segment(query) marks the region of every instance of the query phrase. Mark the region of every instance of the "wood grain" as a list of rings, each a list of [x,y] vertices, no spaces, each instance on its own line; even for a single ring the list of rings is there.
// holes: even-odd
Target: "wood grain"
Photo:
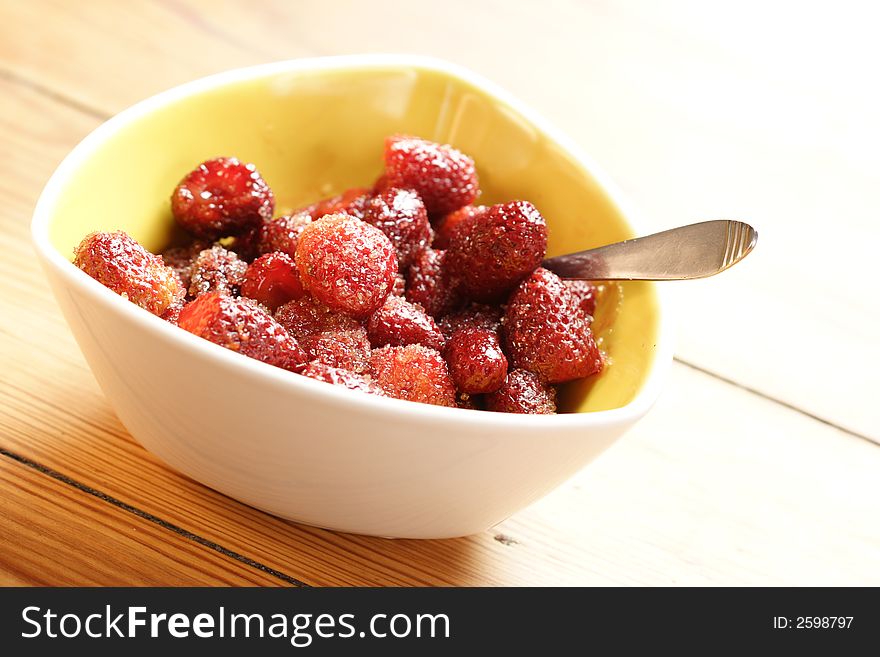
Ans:
[[[226,557],[65,484],[60,483],[24,465],[0,457],[0,509],[4,530],[0,535],[0,569],[6,584],[51,585],[67,584],[111,586],[248,585],[277,586],[281,581],[259,570]]]
[[[0,153],[0,231],[5,249],[0,264],[0,366],[0,448],[71,478],[66,484],[0,456],[1,484],[0,543],[40,544],[27,569],[0,555],[0,584],[117,582],[284,583],[201,545],[193,536],[307,584],[452,585],[585,584],[877,584],[880,571],[880,448],[808,416],[816,414],[872,439],[880,439],[880,421],[871,402],[880,353],[867,280],[840,281],[814,272],[817,244],[839,246],[834,240],[782,239],[794,230],[822,228],[832,201],[802,181],[822,179],[841,193],[835,223],[842,236],[861,230],[856,256],[878,228],[866,215],[879,187],[868,155],[841,138],[836,124],[802,138],[783,119],[812,98],[811,112],[839,116],[844,99],[815,95],[826,79],[786,79],[769,89],[777,70],[709,38],[717,27],[697,8],[671,4],[668,17],[641,3],[590,4],[550,3],[539,14],[509,3],[451,3],[443,12],[415,3],[394,4],[405,24],[433,26],[375,38],[369,28],[390,4],[283,2],[194,2],[73,3],[0,1]],[[346,535],[296,525],[249,508],[174,473],[137,445],[120,425],[95,384],[47,289],[28,242],[30,212],[41,187],[61,157],[105,116],[157,90],[216,70],[285,57],[376,50],[415,50],[454,59],[497,80],[553,118],[609,169],[651,214],[646,226],[659,227],[720,211],[760,217],[764,251],[720,278],[677,288],[683,328],[679,355],[695,365],[801,408],[801,413],[685,365],[675,365],[671,386],[652,413],[610,452],[552,495],[489,532],[452,541],[393,541]],[[767,116],[738,103],[742,116],[721,111],[731,82],[737,92],[774,101]],[[106,542],[113,556],[91,580],[89,552]],[[43,508],[54,533],[27,527],[25,509]],[[837,305],[818,322],[804,319],[817,298]],[[146,513],[191,535],[187,539],[135,514]],[[123,507],[80,492],[73,483],[101,491]],[[500,14],[505,17],[505,33],[485,30]],[[834,359],[822,360],[818,345],[834,344]],[[52,550],[74,565],[66,569],[50,559]],[[713,99],[698,96],[711,76]],[[504,48],[530,32],[523,48]],[[859,110],[854,127],[868,124]],[[551,60],[559,74],[545,74]]]

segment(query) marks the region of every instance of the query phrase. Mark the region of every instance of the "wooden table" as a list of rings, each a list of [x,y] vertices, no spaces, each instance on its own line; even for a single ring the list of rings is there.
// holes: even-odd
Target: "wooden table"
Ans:
[[[880,55],[869,17],[835,6],[833,16],[791,5],[622,2],[483,2],[452,0],[442,3],[328,1],[71,2],[0,0],[0,193],[2,324],[0,399],[0,584],[201,585],[880,584],[880,325],[875,254],[880,243],[880,103],[875,82]],[[670,385],[652,413],[598,461],[539,503],[484,534],[448,541],[379,540],[298,526],[244,506],[171,471],[132,440],[101,395],[51,297],[29,243],[28,223],[37,194],[59,161],[90,130],[127,105],[177,83],[228,68],[287,58],[373,51],[419,52],[457,61],[506,86],[570,133],[640,205],[649,231],[704,218],[742,217],[762,232],[758,250],[746,262],[715,280],[670,285],[678,301],[679,345]]]

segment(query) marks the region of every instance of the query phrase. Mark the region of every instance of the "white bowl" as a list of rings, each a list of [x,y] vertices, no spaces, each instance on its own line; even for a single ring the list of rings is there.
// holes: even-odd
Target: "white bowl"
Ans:
[[[65,225],[64,216],[73,206],[99,202],[76,187],[95,172],[82,172],[109,143],[159,114],[165,117],[192,97],[204,98],[237,85],[284,99],[300,92],[299,79],[313,92],[317,80],[332,84],[341,75],[374,75],[379,70],[413,78],[410,98],[404,98],[395,82],[395,94],[376,99],[376,107],[393,121],[396,104],[418,100],[420,76],[446,79],[499,104],[517,120],[551,141],[591,184],[601,189],[616,212],[623,206],[617,192],[572,143],[506,93],[462,69],[435,60],[401,56],[366,56],[293,61],[228,72],[178,87],[135,105],[100,127],[73,150],[56,171],[39,199],[31,228],[36,249],[61,308],[99,384],[124,425],[141,444],[177,470],[233,498],[291,520],[336,530],[389,537],[434,538],[461,536],[485,530],[550,492],[608,447],[650,407],[660,392],[672,356],[671,333],[660,319],[642,383],[628,404],[606,410],[545,416],[527,416],[444,408],[369,396],[308,379],[244,357],[192,335],[145,312],[91,279],[69,262],[69,236],[57,236],[76,229]],[[125,226],[125,207],[95,215],[95,225],[77,227],[78,233]],[[173,161],[172,172],[161,171],[172,182],[200,160],[190,153]],[[261,136],[278,134],[277,123],[254,126]],[[154,139],[136,142],[155,157]],[[135,235],[147,243],[156,236]],[[168,196],[156,200],[163,208]]]

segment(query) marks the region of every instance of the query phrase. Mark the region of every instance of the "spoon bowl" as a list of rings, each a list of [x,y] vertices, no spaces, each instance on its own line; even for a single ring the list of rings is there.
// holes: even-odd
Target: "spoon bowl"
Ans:
[[[649,235],[578,252],[546,259],[542,265],[564,278],[594,280],[683,280],[703,278],[715,275],[733,266],[752,252],[757,242],[757,231],[746,223],[730,220],[717,220],[688,225]]]

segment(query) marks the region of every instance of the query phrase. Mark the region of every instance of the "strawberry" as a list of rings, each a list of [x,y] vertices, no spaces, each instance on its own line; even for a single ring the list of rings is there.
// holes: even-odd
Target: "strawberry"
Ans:
[[[596,285],[586,280],[580,280],[573,279],[569,280],[563,280],[566,286],[578,302],[578,306],[585,315],[591,318],[595,313],[598,289]]]
[[[175,270],[166,265],[161,257],[149,253],[141,244],[122,231],[110,232],[95,232],[85,237],[75,250],[73,264],[108,288],[155,315],[162,316],[172,307],[179,304],[186,294],[181,281]]]
[[[335,310],[344,312],[363,319],[380,307],[393,288],[397,273],[397,257],[393,244],[379,229],[353,217],[343,214],[331,214],[311,223],[301,233],[296,251],[296,262],[303,285],[315,298]]]
[[[178,326],[209,341],[252,358],[292,371],[300,371],[308,361],[306,355],[295,339],[265,310],[253,301],[231,297],[219,292],[211,292],[202,295],[185,306],[180,313]]]
[[[453,233],[447,253],[447,265],[450,273],[457,282],[463,294],[472,300],[485,302],[501,300],[522,280],[539,266],[546,252],[547,230],[545,220],[532,204],[524,201],[516,201],[492,206],[483,213],[476,215]]]
[[[380,229],[391,241],[397,250],[399,268],[404,271],[419,252],[431,244],[433,234],[423,202],[416,193],[410,190],[391,188],[375,196],[367,204],[363,219],[368,223]]]
[[[528,371],[520,369],[514,369],[508,374],[502,386],[496,391],[486,396],[485,401],[487,410],[501,412],[527,414],[556,414],[556,391],[552,386],[542,383],[538,376]]]
[[[419,345],[389,346],[373,351],[370,361],[371,373],[374,381],[388,396],[430,404],[453,407],[457,406],[454,384],[449,374],[446,363],[438,351]]]
[[[367,371],[370,354],[370,345],[366,331],[359,321],[344,313],[340,313],[332,310],[309,295],[304,295],[285,304],[278,308],[275,317],[301,345],[311,359],[319,359],[327,364],[360,373]]]
[[[213,247],[201,251],[193,260],[190,271],[189,297],[194,298],[210,292],[221,292],[228,295],[237,295],[244,280],[248,265],[235,254],[217,243]]]
[[[441,317],[455,308],[459,302],[459,296],[453,281],[446,266],[446,252],[426,248],[416,256],[408,271],[408,281],[405,294],[408,301],[418,304],[424,308],[427,313],[434,317]]]
[[[295,261],[288,254],[281,252],[274,252],[261,256],[248,266],[241,287],[241,295],[258,301],[273,311],[290,300],[303,296],[304,292]]]
[[[503,321],[505,351],[514,367],[529,370],[548,383],[559,383],[590,376],[602,370],[604,363],[602,355],[596,345],[586,317],[579,308],[578,302],[558,276],[540,267],[532,275],[522,282],[510,298]]]
[[[507,375],[508,362],[502,350],[498,335],[495,331],[481,328],[465,328],[455,332],[449,340],[444,353],[452,378],[460,392],[474,394],[494,392],[503,384]]]
[[[379,396],[385,396],[382,390],[367,377],[347,370],[331,366],[319,361],[312,361],[302,370],[301,374],[316,380]]]
[[[437,223],[435,227],[435,234],[432,246],[436,249],[447,249],[454,233],[470,221],[475,217],[482,214],[487,210],[487,206],[479,206],[467,205],[441,218]]]
[[[307,214],[316,220],[326,215],[345,213],[360,219],[364,218],[366,207],[371,195],[369,190],[365,188],[351,188],[339,195],[324,199],[301,209],[297,212]]]
[[[479,193],[479,185],[473,160],[449,145],[443,145],[415,137],[397,135],[387,138],[385,146],[385,175],[382,185],[389,187],[395,187],[414,190],[422,199],[430,216],[438,218],[473,202]]]
[[[274,195],[253,164],[245,164],[235,158],[221,157],[204,162],[184,177],[174,190],[171,201],[173,217],[186,230],[197,237],[212,240],[226,236],[239,234],[272,217],[274,206]]]
[[[442,318],[439,322],[439,326],[447,338],[451,337],[456,331],[466,328],[475,328],[488,329],[495,332],[499,331],[503,310],[499,307],[475,303],[471,303],[463,308]]]
[[[388,345],[401,346],[412,344],[420,344],[438,351],[442,350],[446,339],[431,317],[427,315],[421,307],[410,303],[401,297],[389,296],[382,307],[372,314],[367,323],[367,330],[371,345],[376,348]]]

